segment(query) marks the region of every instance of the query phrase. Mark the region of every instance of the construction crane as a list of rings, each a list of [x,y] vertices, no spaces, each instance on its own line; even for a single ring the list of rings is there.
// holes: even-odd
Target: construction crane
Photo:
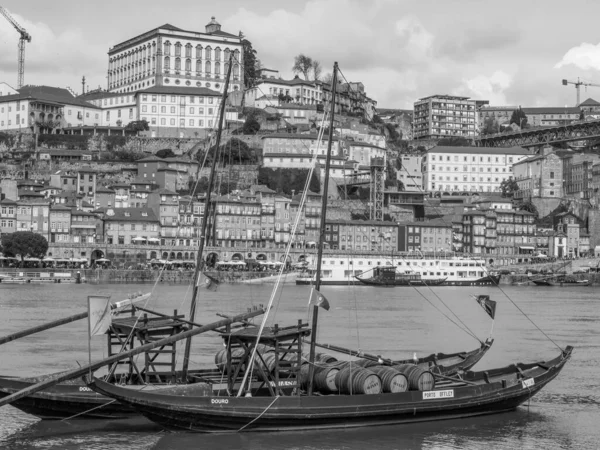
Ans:
[[[17,87],[20,88],[24,85],[24,74],[25,52],[25,42],[31,42],[31,35],[23,28],[17,23],[4,7],[0,6],[0,12],[13,26],[20,34],[20,37],[18,45],[18,78]]]
[[[589,86],[600,87],[600,84],[588,83],[582,81],[578,78],[577,82],[569,81],[565,79],[562,80],[562,84],[566,86],[569,84],[571,84],[575,85],[577,93],[577,101],[576,106],[579,106],[580,102],[580,87],[583,86]]]

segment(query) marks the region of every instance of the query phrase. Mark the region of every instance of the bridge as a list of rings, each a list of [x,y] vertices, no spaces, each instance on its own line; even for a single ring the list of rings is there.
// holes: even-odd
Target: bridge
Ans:
[[[513,147],[518,146],[527,148],[533,147],[578,141],[587,141],[591,146],[600,142],[600,120],[591,120],[589,121],[578,121],[567,125],[563,125],[548,127],[538,127],[507,133],[501,133],[483,136],[475,139],[476,145],[480,147]]]

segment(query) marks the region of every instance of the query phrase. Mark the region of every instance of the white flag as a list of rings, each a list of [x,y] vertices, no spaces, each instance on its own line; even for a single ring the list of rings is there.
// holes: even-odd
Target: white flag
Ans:
[[[90,337],[97,335],[106,333],[111,324],[111,318],[110,297],[106,296],[88,296],[89,329]]]

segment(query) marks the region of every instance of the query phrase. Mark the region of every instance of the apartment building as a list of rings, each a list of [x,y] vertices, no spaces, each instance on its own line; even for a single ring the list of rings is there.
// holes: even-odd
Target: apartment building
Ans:
[[[446,223],[440,220],[404,223],[398,223],[398,251],[405,252],[411,252],[415,251],[426,252],[447,252],[452,251],[452,223]]]
[[[221,196],[215,199],[216,205],[216,211],[214,227],[212,232],[217,246],[242,247],[246,248],[259,247],[261,239],[261,204],[255,201],[224,196]]]
[[[0,236],[3,234],[12,233],[17,230],[17,210],[18,206],[16,201],[5,198],[0,201]]]
[[[70,207],[67,207],[60,204],[55,204],[50,207],[49,218],[50,224],[49,243],[64,242],[71,242],[71,215],[72,211]]]
[[[562,160],[563,164],[564,195],[584,199],[590,199],[594,197],[593,168],[594,165],[600,163],[600,156],[593,154],[570,154],[564,155]]]
[[[391,254],[398,249],[397,236],[397,223],[389,221],[341,220],[327,220],[325,227],[325,242],[331,249],[373,251],[379,251]]]
[[[549,198],[562,198],[563,194],[563,160],[549,147],[545,147],[541,153],[524,159],[513,164],[513,177],[519,186],[519,190],[514,195],[514,199]]]
[[[104,217],[104,230],[105,240],[107,244],[131,245],[149,242],[159,242],[161,225],[152,208],[110,208],[106,210]]]
[[[468,139],[474,138],[477,133],[478,116],[476,107],[477,102],[466,97],[462,97],[445,95],[436,95],[423,98],[414,103],[414,116],[413,123],[414,129],[413,133],[414,139],[437,139],[449,137],[464,137]]]

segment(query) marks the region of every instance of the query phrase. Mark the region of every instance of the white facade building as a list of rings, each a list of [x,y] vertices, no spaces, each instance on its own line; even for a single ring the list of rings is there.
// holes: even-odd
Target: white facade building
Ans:
[[[166,86],[206,88],[222,92],[224,87],[224,77],[227,72],[230,56],[233,52],[232,80],[230,90],[239,90],[243,85],[243,56],[242,36],[230,34],[221,30],[221,26],[213,17],[205,28],[205,32],[187,31],[167,24],[120,43],[109,49],[108,56],[108,91],[122,93],[133,92],[157,86]]]
[[[404,191],[413,192],[420,192],[424,191],[423,182],[422,163],[423,157],[418,155],[402,155],[399,157],[401,160],[401,167],[397,171],[397,178],[404,186]]]
[[[357,162],[361,165],[370,166],[372,158],[384,158],[384,166],[387,159],[387,150],[384,148],[364,142],[351,141],[347,143],[347,148],[345,152],[350,160],[353,160]]]
[[[443,147],[438,146],[429,150],[422,160],[423,185],[427,191],[486,192],[499,192],[501,182],[513,175],[513,164],[532,155],[529,151],[521,147],[505,148],[459,147]]]

